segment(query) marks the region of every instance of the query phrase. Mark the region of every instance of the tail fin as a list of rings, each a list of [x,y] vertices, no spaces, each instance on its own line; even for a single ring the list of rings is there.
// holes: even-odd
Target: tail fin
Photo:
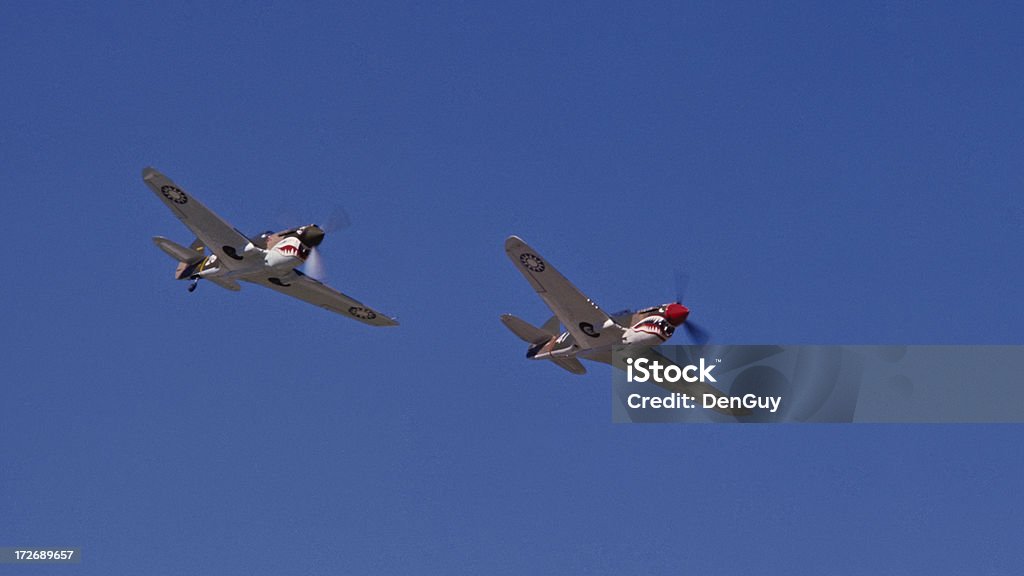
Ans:
[[[552,315],[540,328],[541,330],[552,335],[556,335],[562,332],[560,322],[557,316]]]
[[[543,328],[538,328],[519,318],[510,314],[505,314],[500,317],[504,325],[518,337],[529,344],[534,345],[544,342],[556,335],[550,329],[550,320],[545,324]]]

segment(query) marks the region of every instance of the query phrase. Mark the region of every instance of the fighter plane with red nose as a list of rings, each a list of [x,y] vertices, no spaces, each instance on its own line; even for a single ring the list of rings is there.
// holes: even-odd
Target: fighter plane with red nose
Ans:
[[[505,249],[509,258],[555,315],[544,326],[536,327],[510,314],[502,315],[501,320],[513,333],[530,345],[526,357],[538,360],[547,359],[573,374],[583,374],[587,371],[578,358],[611,364],[612,348],[619,346],[651,347],[659,345],[670,339],[677,328],[687,321],[689,309],[678,302],[674,302],[642,309],[635,312],[625,311],[612,315],[607,314],[521,239],[512,235],[505,241]],[[565,325],[565,331],[559,331],[559,325]]]
[[[635,312],[625,311],[609,315],[571,283],[534,249],[517,236],[511,236],[504,241],[507,256],[554,314],[543,326],[537,327],[511,314],[503,314],[500,319],[510,331],[528,344],[526,358],[534,360],[548,360],[571,373],[581,375],[587,371],[580,358],[612,365],[614,348],[629,347],[631,357],[645,357],[665,365],[675,363],[652,348],[668,341],[680,326],[700,345],[706,342],[707,334],[688,320],[691,311],[678,301],[642,309]],[[705,393],[721,397],[726,394],[702,380],[654,383],[667,390],[699,397]],[[732,415],[743,415],[750,411],[715,408],[720,412]]]
[[[144,182],[181,222],[195,234],[196,239],[188,248],[160,236],[153,238],[155,244],[178,263],[174,278],[190,281],[189,292],[194,291],[200,280],[206,280],[230,291],[240,291],[239,280],[260,285],[367,324],[375,326],[397,326],[397,321],[330,287],[298,269],[302,264],[314,264],[319,257],[317,249],[327,233],[319,226],[311,224],[274,233],[268,232],[252,238],[241,233],[154,168],[145,168],[142,173]]]

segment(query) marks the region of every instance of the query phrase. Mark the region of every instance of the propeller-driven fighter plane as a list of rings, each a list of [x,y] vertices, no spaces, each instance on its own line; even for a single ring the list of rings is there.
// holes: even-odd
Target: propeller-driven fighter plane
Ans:
[[[642,309],[635,312],[627,311],[609,315],[571,283],[534,249],[515,235],[505,241],[505,251],[512,262],[555,315],[542,326],[537,327],[511,314],[503,314],[500,319],[508,329],[529,345],[526,358],[536,360],[548,360],[574,374],[586,374],[586,369],[579,358],[610,364],[614,348],[628,346],[646,356],[664,364],[673,362],[650,348],[665,343],[681,325],[698,342],[706,339],[706,333],[688,321],[689,309],[678,301]],[[723,397],[723,392],[704,382],[680,382],[676,384],[658,384],[671,391],[694,395],[707,393]]]
[[[197,238],[188,248],[160,236],[153,238],[155,244],[178,262],[175,279],[190,280],[189,291],[194,291],[200,279],[207,280],[230,291],[240,291],[239,280],[260,285],[373,326],[397,326],[397,321],[297,270],[299,266],[317,257],[317,248],[325,237],[325,231],[314,223],[274,233],[269,231],[251,239],[238,231],[154,168],[145,168],[142,179],[156,195]]]

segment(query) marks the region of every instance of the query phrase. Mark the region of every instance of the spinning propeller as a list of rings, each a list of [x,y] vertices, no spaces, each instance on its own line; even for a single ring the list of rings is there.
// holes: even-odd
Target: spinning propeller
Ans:
[[[683,328],[692,341],[697,344],[702,345],[706,344],[709,340],[711,335],[708,331],[699,325],[688,319],[689,309],[681,304],[684,299],[685,293],[690,280],[689,275],[681,271],[677,270],[675,274],[676,303],[669,305],[666,310],[666,317],[672,324],[678,326],[680,322]],[[674,319],[673,316],[679,320],[678,324]]]
[[[682,327],[693,343],[703,345],[707,343],[711,336],[710,332],[696,323],[689,319],[690,309],[682,304],[689,282],[689,275],[679,269],[675,273],[675,301],[665,307],[664,316],[674,327]],[[616,317],[634,313],[632,309],[627,308],[610,315]]]
[[[351,220],[346,210],[340,206],[336,206],[327,219],[324,226],[313,225],[300,229],[299,238],[304,244],[310,248],[310,252],[303,266],[304,273],[309,276],[319,281],[324,281],[327,276],[326,268],[318,248],[326,234],[345,229],[351,226]]]

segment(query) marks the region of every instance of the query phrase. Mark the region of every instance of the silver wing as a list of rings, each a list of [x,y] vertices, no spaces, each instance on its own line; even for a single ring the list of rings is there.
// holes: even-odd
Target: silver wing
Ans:
[[[396,320],[294,269],[280,278],[267,275],[242,277],[244,281],[260,285],[367,324],[375,326],[394,326],[399,324]]]
[[[243,256],[242,252],[250,240],[193,197],[188,194],[167,177],[151,167],[146,167],[142,173],[144,182],[184,225],[188,227],[209,250],[218,257],[219,264],[229,270],[240,267]]]
[[[505,243],[506,253],[515,266],[523,275],[542,299],[572,335],[581,348],[587,349],[621,343],[624,328],[613,322],[609,316],[562,275],[548,262],[522,240],[515,236],[510,236]]]

